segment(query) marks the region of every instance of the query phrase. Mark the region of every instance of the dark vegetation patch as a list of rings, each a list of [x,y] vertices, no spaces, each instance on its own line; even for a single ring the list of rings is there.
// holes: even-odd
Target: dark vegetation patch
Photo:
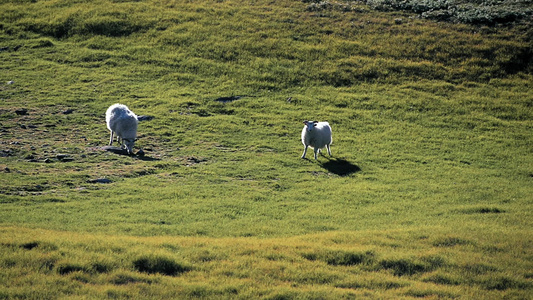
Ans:
[[[490,265],[478,263],[479,264],[468,264],[462,267],[464,271],[473,275],[481,275],[489,273],[498,271],[498,268],[495,267]]]
[[[57,250],[58,248],[55,244],[47,242],[37,241],[28,241],[30,242],[25,242],[20,244],[16,243],[2,244],[0,244],[0,246],[4,246],[14,248],[20,248],[26,250],[31,250],[35,249],[39,250],[43,252],[47,252]]]
[[[458,245],[464,245],[473,244],[470,241],[455,237],[443,237],[445,238],[438,239],[433,242],[434,247],[452,247]]]
[[[106,178],[99,178],[95,179],[87,180],[87,183],[95,183],[108,184],[114,182],[110,179]]]
[[[413,275],[419,273],[429,272],[443,266],[445,262],[443,258],[436,256],[432,256],[428,257],[425,257],[421,259],[408,258],[402,259],[387,259],[381,260],[378,264],[378,269],[383,269],[392,270],[394,275],[397,276]]]
[[[111,263],[104,261],[98,261],[90,264],[90,270],[95,273],[107,273],[111,272],[114,268],[114,267]]]
[[[157,273],[170,276],[174,276],[190,271],[191,269],[190,267],[179,263],[170,258],[161,256],[144,256],[137,259],[133,262],[134,269],[140,272],[152,274]]]
[[[510,0],[498,1],[472,1],[452,0],[448,1],[432,0],[427,1],[409,0],[376,0],[341,1],[302,0],[308,4],[308,10],[326,16],[323,12],[336,11],[357,14],[370,8],[379,11],[399,11],[415,14],[420,18],[447,22],[468,24],[475,31],[486,31],[494,34],[493,28],[500,26],[515,26],[518,30],[514,42],[504,42],[498,46],[492,45],[473,45],[467,48],[450,45],[444,40],[434,49],[420,43],[419,49],[427,49],[411,56],[405,47],[401,61],[378,55],[374,57],[370,53],[358,57],[338,61],[336,68],[324,68],[319,75],[322,81],[337,87],[350,86],[357,82],[372,82],[384,80],[392,81],[400,77],[404,78],[408,77],[452,81],[462,78],[474,81],[485,80],[491,77],[500,77],[521,72],[529,73],[533,72],[533,50],[530,43],[533,32],[533,8],[530,1],[514,1]],[[470,75],[460,71],[450,73],[451,69],[442,67],[461,61],[465,61],[475,57],[475,61],[460,66],[469,68]],[[406,18],[396,18],[393,26],[400,26],[413,21]],[[406,37],[409,41],[406,45],[412,44],[412,37]],[[485,70],[478,69],[470,68],[475,65]],[[422,58],[427,61],[420,61],[414,57]],[[518,41],[525,42],[521,46]],[[445,52],[450,55],[442,56]]]
[[[244,96],[229,96],[227,97],[220,97],[216,99],[215,100],[215,101],[225,103],[232,102],[240,99]]]
[[[386,290],[395,289],[401,288],[409,285],[409,283],[392,281],[387,280],[385,281],[372,280],[368,282],[355,280],[353,281],[343,282],[335,285],[335,287],[340,288],[359,289],[363,288],[368,289],[375,289],[377,288]]]
[[[499,290],[501,291],[509,289],[529,289],[533,286],[530,282],[519,280],[505,276],[500,276],[496,277],[492,277],[481,282],[481,284],[485,289],[490,290]]]
[[[25,28],[30,31],[59,39],[64,38],[71,37],[75,35],[98,35],[116,37],[127,36],[137,32],[145,30],[153,26],[154,22],[146,19],[132,17],[132,15],[125,12],[108,12],[102,15],[91,15],[91,11],[80,11],[69,14],[63,14],[54,19],[50,20],[42,18],[36,18],[33,22],[24,24]]]
[[[148,278],[146,278],[133,274],[120,273],[113,276],[110,280],[111,283],[117,285],[123,285],[135,283],[146,283],[150,284],[154,283],[154,279]]]
[[[456,0],[450,0],[446,1],[436,0],[423,1],[415,0],[360,0],[360,2],[367,4],[370,8],[381,11],[405,11],[417,14],[421,18],[429,19],[439,21],[480,25],[490,25],[515,23],[530,18],[533,14],[533,9],[530,1],[492,0],[486,1],[476,0],[472,1]],[[311,8],[315,10],[337,9],[341,8],[345,11],[351,11],[356,8],[349,4],[358,2],[347,1],[343,4],[334,3],[329,1],[315,0],[302,0],[305,2],[312,2]]]
[[[375,254],[371,251],[363,252],[356,252],[340,250],[326,250],[328,251],[306,253],[302,254],[303,257],[309,260],[313,261],[318,260],[326,262],[328,265],[339,266],[350,266],[362,264],[369,264],[373,262]]]
[[[457,298],[460,296],[458,295],[453,293],[435,290],[430,289],[424,290],[420,290],[412,289],[405,293],[406,297],[407,296],[419,298],[428,298],[447,299],[452,299]]]
[[[372,262],[374,256],[373,252],[357,253],[345,251],[333,251],[325,254],[324,258],[323,258],[326,263],[330,265],[339,266],[348,266],[355,265]]]
[[[86,267],[79,264],[71,263],[65,263],[67,264],[63,264],[57,267],[57,272],[62,275],[66,275],[73,272],[89,272],[90,270]]]
[[[388,269],[393,271],[394,275],[398,276],[411,275],[415,274],[429,271],[426,265],[419,262],[414,262],[416,261],[406,259],[402,259],[396,260],[391,259],[389,260],[383,260],[379,262],[379,266],[383,269]]]
[[[23,245],[22,243],[21,248],[28,250],[30,250],[38,246],[40,244],[37,242],[29,242],[24,244]]]
[[[183,159],[186,166],[192,166],[198,164],[203,163],[207,161],[207,159],[202,157],[201,157],[190,156]]]
[[[87,264],[69,263],[62,263],[57,266],[57,272],[62,275],[66,275],[75,272],[81,272],[91,274],[106,273],[111,272],[114,268],[113,264],[109,262],[101,261],[98,261]]]
[[[463,209],[462,212],[466,214],[494,214],[505,213],[505,210],[495,207],[475,207],[471,208]]]
[[[423,280],[426,282],[431,282],[442,285],[458,285],[463,284],[461,280],[446,274],[435,274]]]

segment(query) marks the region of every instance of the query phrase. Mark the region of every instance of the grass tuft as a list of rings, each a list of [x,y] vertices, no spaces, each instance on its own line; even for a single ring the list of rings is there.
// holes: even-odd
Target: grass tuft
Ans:
[[[191,270],[191,267],[180,264],[176,262],[172,259],[167,257],[161,256],[143,256],[133,261],[134,269],[140,272],[152,274],[157,273],[170,276],[176,276]]]
[[[118,273],[113,275],[109,280],[110,283],[117,285],[124,285],[136,283],[146,283],[151,284],[155,282],[155,280],[151,278],[146,278],[139,275],[138,274],[128,273],[122,272],[124,273]]]
[[[452,247],[458,245],[465,245],[472,244],[470,241],[466,240],[456,237],[443,237],[445,238],[441,238],[434,241],[433,244],[436,247]]]
[[[481,284],[485,289],[492,290],[497,290],[501,291],[511,289],[520,289],[522,290],[531,289],[533,285],[527,281],[514,279],[507,276],[498,276],[500,277],[491,278],[484,280]]]
[[[366,264],[371,263],[374,257],[374,253],[370,251],[363,253],[358,253],[343,251],[330,251],[332,252],[327,252],[323,254],[323,259],[327,264],[337,266],[349,266],[361,264]]]
[[[89,272],[90,270],[86,267],[79,264],[73,263],[63,263],[57,266],[57,272],[62,275],[66,275],[75,272]]]
[[[413,275],[418,273],[422,273],[432,271],[444,265],[445,261],[442,257],[436,256],[427,256],[429,257],[424,257],[420,260],[412,258],[394,259],[384,259],[378,262],[377,267],[379,269],[383,269],[392,270],[395,276],[408,276]]]
[[[32,242],[28,242],[21,244],[20,243],[20,247],[26,250],[31,250],[35,248],[37,248],[41,251],[49,252],[52,251],[56,250],[59,248],[57,246],[51,243],[40,241],[30,241]]]

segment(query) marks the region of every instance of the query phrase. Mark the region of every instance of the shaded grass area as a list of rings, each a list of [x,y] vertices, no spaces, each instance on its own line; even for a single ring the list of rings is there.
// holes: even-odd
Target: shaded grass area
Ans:
[[[396,231],[336,232],[280,239],[176,237],[139,238],[120,236],[93,235],[12,227],[3,227],[0,242],[2,276],[0,282],[4,297],[53,297],[85,295],[91,297],[106,297],[110,295],[125,297],[144,295],[153,298],[178,297],[213,297],[236,298],[258,297],[275,298],[285,295],[334,299],[358,296],[371,297],[433,297],[454,298],[466,295],[474,297],[499,297],[504,294],[525,298],[531,290],[530,273],[531,263],[526,256],[514,250],[523,247],[519,231],[500,239],[471,236],[463,236],[469,243],[460,245],[435,246],[436,241],[457,238],[446,234],[446,229],[435,227],[412,231],[400,230]],[[53,290],[44,288],[50,282],[62,283],[62,288]],[[21,288],[27,281],[32,281],[33,289]],[[498,242],[497,251],[493,250],[494,242]]]

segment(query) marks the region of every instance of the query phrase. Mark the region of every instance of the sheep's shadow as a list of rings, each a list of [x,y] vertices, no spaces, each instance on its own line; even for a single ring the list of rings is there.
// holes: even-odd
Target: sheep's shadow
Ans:
[[[342,176],[347,176],[354,173],[362,171],[361,170],[361,168],[344,159],[336,158],[330,159],[332,158],[328,158],[328,161],[321,164],[323,168],[327,169],[330,172],[337,175]]]
[[[132,155],[128,154],[127,150],[123,148],[119,147],[111,146],[104,146],[100,149],[119,155],[130,156],[130,157],[145,161],[153,161],[160,160],[160,159],[147,156],[143,154],[141,155],[139,150],[136,155]]]

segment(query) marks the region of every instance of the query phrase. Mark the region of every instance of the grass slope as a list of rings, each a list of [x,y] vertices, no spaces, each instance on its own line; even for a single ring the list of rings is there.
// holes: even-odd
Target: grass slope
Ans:
[[[0,8],[0,244],[0,298],[110,297],[115,298],[221,297],[226,298],[418,298],[527,298],[532,288],[531,240],[533,158],[531,153],[533,120],[531,23],[520,14],[508,24],[460,24],[425,20],[393,2],[207,1],[1,1]],[[102,150],[108,139],[104,118],[105,109],[115,102],[125,103],[137,114],[155,117],[140,123],[136,149],[144,149],[145,156],[126,157]],[[299,137],[303,119],[328,120],[334,129],[333,157],[320,156],[318,161],[299,159],[303,149]],[[222,97],[234,97],[235,101],[215,101]],[[110,183],[95,182],[105,177]]]

